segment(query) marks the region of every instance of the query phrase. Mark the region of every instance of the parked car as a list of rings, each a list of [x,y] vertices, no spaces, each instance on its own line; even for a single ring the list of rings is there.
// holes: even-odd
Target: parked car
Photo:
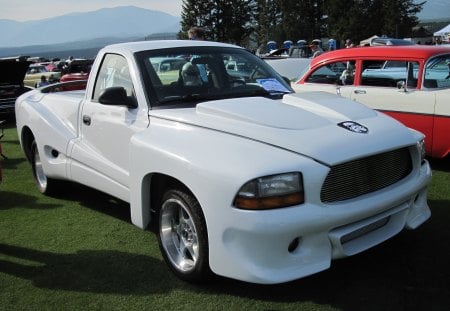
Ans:
[[[168,84],[178,80],[180,77],[180,72],[183,66],[187,63],[190,58],[185,56],[177,56],[175,57],[161,57],[152,59],[151,64],[158,75],[160,80],[164,84]]]
[[[9,116],[14,116],[14,112],[15,102],[18,97],[24,93],[31,90],[31,87],[24,86],[23,81],[28,68],[31,63],[23,57],[14,57],[10,58],[1,58],[0,61],[0,118],[6,118]]]
[[[48,64],[31,64],[28,68],[27,72],[24,79],[24,84],[27,86],[36,88],[41,80],[41,77],[44,76],[48,82],[53,83],[58,82],[61,76],[61,72],[54,71],[50,71],[46,68]]]
[[[412,46],[369,47],[346,49],[328,52],[312,60],[309,68],[293,86],[297,92],[310,91],[324,91],[341,95],[388,114],[408,126],[425,134],[426,151],[429,156],[439,158],[446,157],[450,152],[450,106],[448,102],[450,97],[450,46],[425,46],[416,45]]]
[[[80,80],[86,80],[88,79],[91,68],[94,61],[93,59],[74,59],[65,66],[64,66],[61,75],[60,82],[64,82]]]
[[[378,38],[373,38],[370,42],[370,46],[381,46],[406,45],[415,45],[415,43],[409,40],[393,38],[377,37]]]
[[[286,81],[265,62],[244,48],[223,43],[191,40],[166,40],[124,43],[108,46],[99,51],[84,91],[58,92],[65,84],[61,83],[33,90],[16,101],[16,123],[22,149],[30,163],[37,187],[44,194],[58,191],[60,180],[74,181],[97,189],[130,203],[132,223],[145,230],[153,218],[163,259],[174,273],[182,279],[194,282],[204,281],[214,274],[255,283],[281,283],[310,275],[329,268],[333,259],[357,254],[389,239],[404,229],[415,229],[431,216],[427,201],[427,189],[431,176],[430,166],[424,157],[422,134],[381,113],[347,99],[324,92],[295,93]],[[179,55],[191,55],[178,74],[169,76],[153,64],[161,64],[161,58],[171,59]],[[208,70],[207,81],[202,80],[199,66]],[[225,67],[235,61],[236,68]]]

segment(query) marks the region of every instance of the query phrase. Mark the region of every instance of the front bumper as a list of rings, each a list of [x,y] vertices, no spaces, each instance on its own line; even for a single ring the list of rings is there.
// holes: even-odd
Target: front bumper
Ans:
[[[428,219],[431,213],[427,203],[427,186],[431,177],[431,169],[426,161],[421,167],[419,176],[412,178],[393,186],[362,197],[333,204],[325,205],[309,203],[294,207],[269,211],[250,212],[234,209],[233,217],[217,230],[210,230],[210,267],[217,274],[253,283],[270,284],[286,282],[307,276],[329,268],[331,260],[356,254],[368,249],[394,236],[404,229],[415,229]]]

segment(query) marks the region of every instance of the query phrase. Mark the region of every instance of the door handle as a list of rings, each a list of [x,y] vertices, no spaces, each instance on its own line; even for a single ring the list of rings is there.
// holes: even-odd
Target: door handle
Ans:
[[[83,122],[84,124],[89,126],[91,123],[91,117],[87,115],[83,115]]]
[[[364,90],[354,90],[354,93],[357,94],[366,94],[366,91]]]

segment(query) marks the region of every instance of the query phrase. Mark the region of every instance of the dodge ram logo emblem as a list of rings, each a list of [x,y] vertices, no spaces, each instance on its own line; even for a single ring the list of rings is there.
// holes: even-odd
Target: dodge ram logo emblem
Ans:
[[[370,130],[366,127],[358,123],[351,121],[347,121],[339,123],[337,125],[348,130],[356,133],[367,134],[369,131]]]

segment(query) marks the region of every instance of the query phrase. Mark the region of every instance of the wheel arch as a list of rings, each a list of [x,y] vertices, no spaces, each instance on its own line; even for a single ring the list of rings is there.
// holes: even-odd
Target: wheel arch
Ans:
[[[149,173],[143,177],[141,184],[141,202],[140,206],[131,206],[132,222],[140,227],[145,228],[150,225],[153,229],[157,221],[154,216],[157,214],[160,202],[165,192],[169,189],[177,188],[190,194],[197,199],[195,195],[187,185],[180,180],[172,176],[161,173]]]
[[[34,135],[30,128],[26,126],[22,128],[21,133],[21,142],[22,148],[27,159],[31,164],[32,158],[32,153],[31,148],[32,144],[35,139]]]

